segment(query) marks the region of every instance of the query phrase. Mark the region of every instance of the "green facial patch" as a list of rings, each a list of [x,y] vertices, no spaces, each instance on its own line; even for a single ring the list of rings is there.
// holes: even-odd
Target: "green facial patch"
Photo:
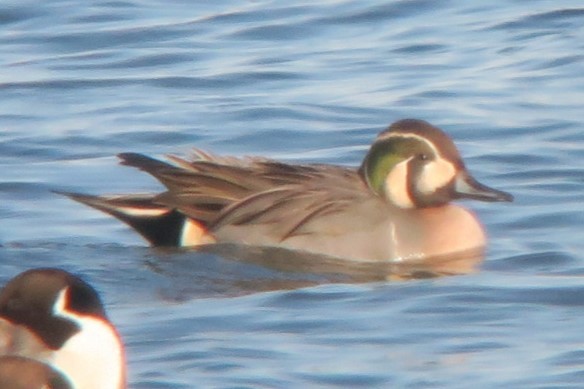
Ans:
[[[410,137],[390,137],[390,138],[378,140],[371,147],[363,163],[361,169],[371,189],[379,195],[385,196],[385,182],[388,175],[395,166],[406,159],[422,154],[429,155],[433,152],[425,143],[417,139]]]

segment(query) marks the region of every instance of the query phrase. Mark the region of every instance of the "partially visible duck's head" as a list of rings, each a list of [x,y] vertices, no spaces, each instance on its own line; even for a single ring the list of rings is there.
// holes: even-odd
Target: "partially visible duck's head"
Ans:
[[[0,292],[0,317],[12,328],[23,329],[17,333],[28,333],[47,347],[36,355],[29,350],[19,350],[17,345],[13,347],[12,353],[37,359],[64,373],[71,381],[75,387],[84,388],[117,389],[125,387],[125,366],[123,346],[116,330],[107,317],[99,295],[88,283],[69,273],[59,269],[44,268],[26,271],[12,279]]]
[[[512,201],[513,197],[508,193],[490,188],[476,181],[467,170],[457,149],[450,137],[441,130],[425,121],[414,119],[404,119],[394,123],[386,130],[380,133],[370,148],[360,168],[360,173],[371,190],[396,206],[404,209],[443,206],[454,199],[467,198],[485,201]]]

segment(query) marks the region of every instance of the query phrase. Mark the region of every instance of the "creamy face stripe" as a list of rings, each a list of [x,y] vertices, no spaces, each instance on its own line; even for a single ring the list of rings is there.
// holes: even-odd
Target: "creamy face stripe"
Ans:
[[[440,152],[435,146],[435,145],[426,138],[423,137],[416,134],[391,133],[381,134],[376,141],[382,141],[387,140],[393,138],[402,138],[406,139],[411,138],[423,142],[438,156],[445,158]]]

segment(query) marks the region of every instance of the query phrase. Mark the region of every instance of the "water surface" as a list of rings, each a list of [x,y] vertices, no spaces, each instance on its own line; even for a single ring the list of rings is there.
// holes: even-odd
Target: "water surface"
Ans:
[[[584,9],[572,1],[360,1],[285,2],[224,0],[211,2],[163,1],[4,1],[0,6],[0,251],[2,283],[27,268],[55,265],[80,274],[100,291],[126,343],[131,388],[269,388],[314,387],[519,388],[580,387],[584,379],[583,316],[584,139],[582,105],[584,98]],[[402,281],[349,282],[334,277],[272,268],[211,253],[153,250],[121,223],[51,193],[51,189],[106,193],[160,190],[160,186],[145,174],[117,165],[116,153],[132,150],[156,156],[188,153],[192,145],[224,154],[247,155],[259,154],[289,161],[358,165],[369,143],[388,123],[404,117],[422,118],[442,127],[455,139],[472,173],[484,183],[515,194],[514,204],[466,203],[478,213],[491,236],[486,258],[478,272],[462,276]]]

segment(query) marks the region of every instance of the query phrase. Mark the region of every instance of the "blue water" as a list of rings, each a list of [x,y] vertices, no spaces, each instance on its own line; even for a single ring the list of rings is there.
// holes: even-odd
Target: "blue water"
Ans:
[[[584,8],[577,1],[553,0],[472,2],[468,1],[222,1],[204,2],[147,0],[95,1],[3,1],[0,5],[0,282],[34,266],[57,266],[80,274],[100,291],[126,345],[131,388],[208,388],[387,387],[438,388],[577,388],[584,382],[584,237]],[[369,143],[388,123],[404,117],[422,118],[442,127],[455,139],[472,173],[484,183],[515,194],[515,203],[468,203],[479,215],[491,236],[487,256],[478,273],[422,280],[351,283],[228,259],[216,254],[152,250],[122,223],[52,193],[51,189],[105,193],[161,190],[159,185],[145,174],[118,165],[114,154],[130,150],[156,156],[188,153],[193,146],[224,154],[269,156],[290,161],[358,165]]]

